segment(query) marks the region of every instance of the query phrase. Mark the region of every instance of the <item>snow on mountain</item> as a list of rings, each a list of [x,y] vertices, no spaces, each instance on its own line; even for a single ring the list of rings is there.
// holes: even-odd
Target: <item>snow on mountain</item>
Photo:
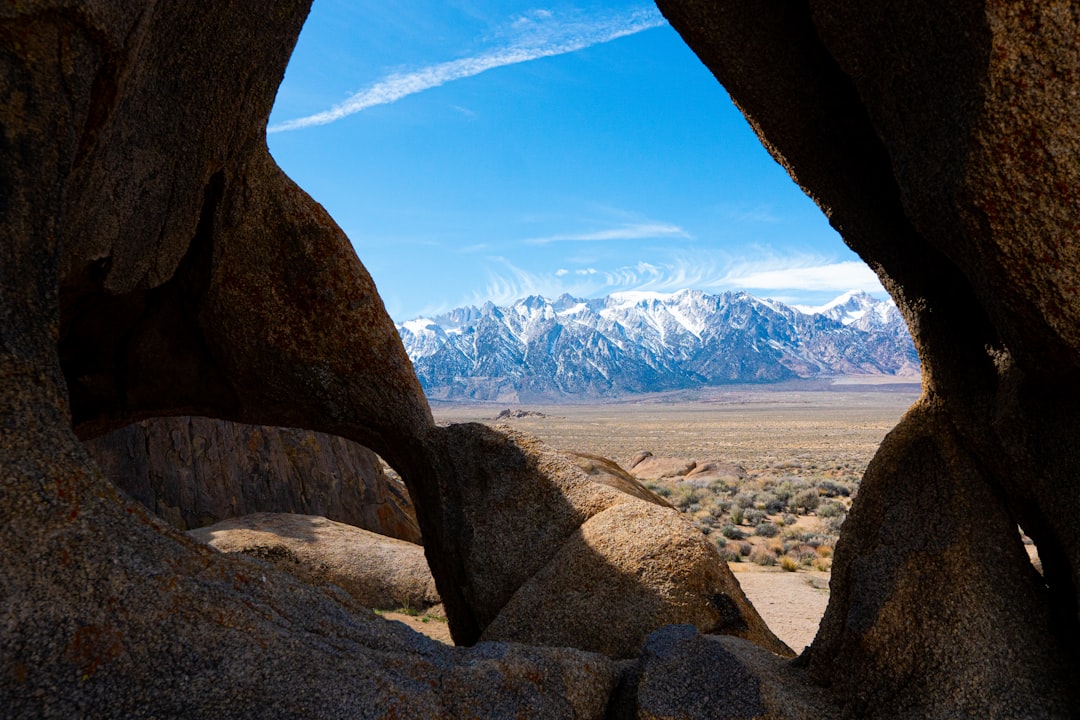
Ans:
[[[819,308],[799,308],[741,293],[708,294],[685,289],[676,293],[622,292],[598,299],[526,297],[505,308],[493,305],[459,308],[434,318],[408,321],[397,328],[424,388],[431,397],[500,400],[580,395],[600,397],[741,382],[771,382],[803,377],[855,374],[908,374],[918,370],[918,357],[902,318],[892,301],[880,301],[862,292],[850,292]]]

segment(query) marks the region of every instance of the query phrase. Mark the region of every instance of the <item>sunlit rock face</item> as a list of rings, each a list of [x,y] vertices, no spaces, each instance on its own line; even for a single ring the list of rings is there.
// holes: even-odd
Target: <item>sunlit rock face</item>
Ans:
[[[243,2],[73,3],[29,0],[0,10],[0,220],[0,644],[0,705],[13,716],[336,717],[381,713],[387,717],[604,717],[621,671],[607,656],[575,650],[485,642],[474,648],[447,648],[383,622],[331,585],[311,586],[262,562],[215,553],[154,516],[108,481],[80,443],[140,419],[159,415],[198,416],[327,432],[369,446],[401,473],[413,498],[430,568],[457,641],[474,644],[520,588],[543,569],[562,579],[551,545],[516,564],[533,530],[550,533],[542,514],[530,513],[527,526],[509,522],[533,506],[510,493],[501,508],[477,481],[497,482],[519,470],[491,448],[518,443],[496,433],[480,442],[471,429],[437,428],[391,320],[348,240],[324,211],[277,168],[266,150],[264,131],[273,96],[308,8],[306,0],[275,0],[253,8]],[[702,628],[735,632],[770,646],[775,641],[720,563],[704,589],[723,612]],[[573,509],[552,527],[571,534],[617,502],[594,502],[607,488],[575,495],[543,461],[528,471],[536,495]],[[595,533],[573,547],[584,557],[611,537]],[[661,613],[637,628],[638,639],[668,617]],[[473,544],[481,531],[505,528],[486,545]],[[627,567],[664,570],[668,561]]]
[[[855,715],[1062,717],[1078,704],[1072,688],[1079,668],[1080,490],[1076,473],[1080,424],[1080,204],[1080,118],[1073,100],[1080,82],[1079,18],[1072,7],[1062,3],[754,3],[659,0],[662,11],[734,98],[772,154],[819,204],[849,245],[876,270],[907,319],[924,365],[924,396],[886,441],[868,471],[836,552],[830,605],[816,641],[800,662],[817,682],[838,691],[837,703]],[[1019,545],[1017,523],[1034,538],[1044,562],[1045,578],[1033,571]]]

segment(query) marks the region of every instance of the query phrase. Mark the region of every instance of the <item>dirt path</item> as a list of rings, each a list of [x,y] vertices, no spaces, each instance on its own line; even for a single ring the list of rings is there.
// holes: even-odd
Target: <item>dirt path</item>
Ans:
[[[729,563],[730,567],[748,598],[775,634],[795,651],[799,653],[812,642],[829,599],[828,585],[829,573],[814,571],[789,572],[773,567],[764,567],[747,563]]]

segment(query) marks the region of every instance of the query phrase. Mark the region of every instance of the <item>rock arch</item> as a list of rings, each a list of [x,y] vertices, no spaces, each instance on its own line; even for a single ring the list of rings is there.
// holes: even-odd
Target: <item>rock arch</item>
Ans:
[[[0,11],[0,467],[0,663],[0,696],[17,715],[131,714],[151,703],[158,715],[335,715],[380,709],[416,717],[460,714],[598,717],[654,707],[692,712],[696,695],[779,717],[823,714],[1065,716],[1077,707],[1080,563],[1077,481],[1080,361],[1078,117],[1067,100],[1080,84],[1077,11],[1065,3],[810,3],[661,0],[662,10],[734,96],[767,145],[883,280],[909,321],[925,365],[924,397],[881,446],[837,553],[832,601],[812,649],[793,664],[736,639],[702,642],[681,631],[659,633],[616,693],[619,668],[599,655],[496,644],[452,651],[358,621],[363,610],[248,563],[217,558],[132,505],[106,482],[76,440],[154,414],[194,414],[323,430],[362,442],[390,461],[410,484],[433,570],[459,640],[476,640],[491,609],[481,603],[461,544],[469,539],[453,457],[464,445],[436,426],[372,282],[334,222],[272,163],[263,136],[272,98],[308,8],[308,0],[273,0],[255,12],[238,0],[204,4],[28,0]],[[673,689],[649,669],[693,650],[723,655],[702,667],[737,668],[742,697],[717,670],[716,686]],[[1015,534],[1018,522],[1038,543],[1046,577],[1026,565]]]

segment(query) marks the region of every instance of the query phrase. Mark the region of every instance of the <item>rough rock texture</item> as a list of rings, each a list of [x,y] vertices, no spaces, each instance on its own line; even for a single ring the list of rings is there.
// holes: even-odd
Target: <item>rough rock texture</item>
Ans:
[[[522,452],[520,441],[470,428],[436,428],[393,326],[349,242],[324,211],[283,175],[266,152],[264,130],[274,92],[307,10],[307,0],[184,2],[25,0],[0,7],[0,648],[0,704],[10,716],[343,717],[598,717],[605,714],[616,668],[603,656],[498,643],[453,650],[371,619],[346,596],[302,585],[283,573],[200,546],[116,494],[77,441],[152,415],[198,415],[329,432],[372,448],[401,473],[415,502],[428,558],[456,638],[471,643],[574,532],[619,502],[545,453]],[[831,715],[895,717],[1065,717],[1075,713],[1080,672],[1080,394],[1080,114],[1080,10],[1065,2],[823,2],[660,0],[672,23],[726,86],[770,150],[826,212],[845,240],[876,270],[910,324],[924,366],[924,394],[869,467],[836,553],[830,606],[816,641],[795,667],[728,638],[709,678],[731,667],[741,689],[754,677],[767,714],[798,716],[768,697],[797,697],[804,676],[825,687]],[[668,684],[645,682],[642,715],[713,706]],[[1035,574],[1021,549],[1017,523],[1036,542],[1045,574]],[[528,515],[514,514],[514,481],[529,478]]]
[[[674,507],[664,499],[644,486],[640,481],[613,461],[609,459],[586,453],[568,451],[567,455],[577,466],[585,472],[591,481],[611,487],[638,498],[665,507]]]
[[[714,546],[687,523],[679,512],[594,482],[568,457],[511,428],[492,429],[476,423],[447,427],[442,462],[458,471],[453,503],[460,529],[455,552],[462,558],[470,581],[466,594],[485,639],[569,646],[621,656],[635,655],[649,632],[666,623],[692,623],[704,630],[744,636],[782,655],[791,651],[771,633],[747,600]]]
[[[215,553],[148,514],[107,482],[79,441],[154,415],[194,415],[327,432],[369,446],[400,472],[415,503],[428,559],[457,641],[474,643],[501,606],[547,559],[538,540],[564,540],[616,493],[579,478],[566,485],[541,466],[524,473],[534,478],[530,515],[501,514],[516,498],[501,484],[518,476],[524,457],[507,439],[436,427],[394,327],[349,242],[323,209],[285,177],[266,151],[264,132],[273,96],[307,10],[307,0],[272,0],[255,10],[247,3],[25,1],[0,8],[0,629],[0,705],[13,717],[135,716],[184,717],[599,717],[615,684],[615,666],[604,657],[563,649],[532,649],[498,643],[448,650],[378,622],[334,586],[313,589],[261,563]]]
[[[866,474],[835,555],[830,604],[818,638],[802,660],[817,680],[838,690],[838,703],[853,716],[1065,717],[1080,706],[1075,680],[1080,671],[1080,479],[1080,295],[1080,119],[1074,99],[1080,87],[1080,14],[1074,4],[1050,2],[762,2],[658,0],[662,11],[732,95],[771,153],[821,206],[847,243],[874,268],[906,317],[924,365],[924,396],[885,443]],[[1017,523],[1034,539],[1046,572],[1040,579],[1021,550]]]
[[[366,607],[385,609],[410,608],[425,609],[441,603],[421,548],[417,545],[316,516],[276,513],[256,513],[227,520],[188,532],[192,537],[224,553],[240,553],[267,561],[309,583],[318,586],[332,584],[341,588]]]
[[[497,639],[551,646],[574,646],[622,658],[637,657],[649,632],[670,623],[689,623],[703,631],[747,637],[778,654],[789,656],[793,653],[769,631],[756,612],[747,612],[748,602],[714,546],[686,522],[678,511],[635,499],[616,504],[590,518],[562,544],[543,567],[522,585],[483,632],[482,639]]]
[[[691,460],[676,458],[654,456],[651,452],[646,451],[635,455],[629,464],[628,471],[639,480],[655,480],[685,476],[696,468],[696,463]]]
[[[671,625],[649,635],[639,661],[629,673],[616,700],[616,714],[628,715],[632,711],[639,720],[741,720],[752,718],[767,720],[782,719],[815,720],[832,716],[831,699],[827,693],[811,683],[805,672],[743,640],[716,636],[703,636],[690,626]]]
[[[248,425],[197,417],[144,420],[84,443],[94,461],[116,485],[179,529],[190,529],[257,512],[275,512],[317,515],[409,542],[420,543],[420,532],[405,488],[387,478],[375,453],[343,438],[297,429]]]

